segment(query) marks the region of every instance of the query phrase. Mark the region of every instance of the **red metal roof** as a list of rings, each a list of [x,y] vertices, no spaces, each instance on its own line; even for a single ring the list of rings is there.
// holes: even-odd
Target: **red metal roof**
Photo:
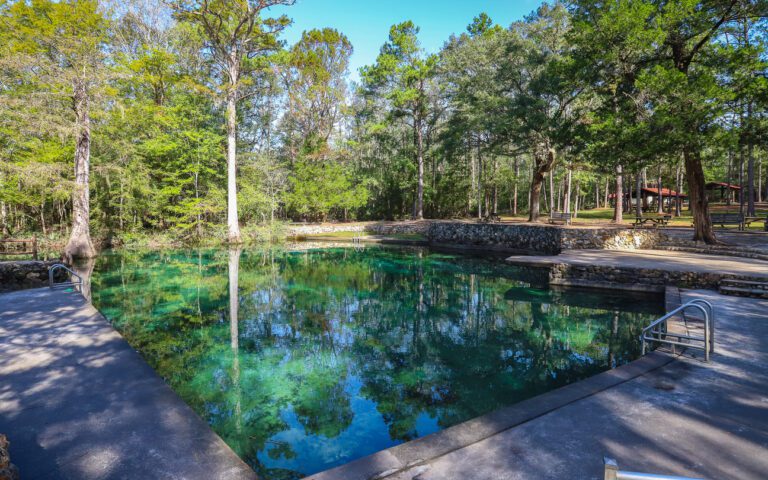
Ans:
[[[741,188],[740,186],[732,184],[721,182],[710,182],[705,185],[706,189],[712,190],[729,188],[733,190],[740,190]]]

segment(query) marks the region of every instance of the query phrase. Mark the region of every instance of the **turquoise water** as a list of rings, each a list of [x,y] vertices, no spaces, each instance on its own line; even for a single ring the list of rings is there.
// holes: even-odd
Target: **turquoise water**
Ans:
[[[171,386],[247,462],[265,479],[299,478],[436,431],[633,360],[640,355],[638,337],[641,328],[661,312],[661,299],[578,291],[554,291],[534,286],[542,280],[504,263],[498,258],[479,258],[434,252],[426,249],[370,247],[293,251],[278,249],[231,251],[216,250],[108,253],[97,260],[92,279],[92,301]]]

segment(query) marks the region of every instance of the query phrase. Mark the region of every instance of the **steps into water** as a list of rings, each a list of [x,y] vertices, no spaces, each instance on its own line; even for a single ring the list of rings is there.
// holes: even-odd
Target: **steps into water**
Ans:
[[[722,279],[719,284],[719,293],[726,295],[759,298],[768,298],[768,281],[754,281],[734,279]]]

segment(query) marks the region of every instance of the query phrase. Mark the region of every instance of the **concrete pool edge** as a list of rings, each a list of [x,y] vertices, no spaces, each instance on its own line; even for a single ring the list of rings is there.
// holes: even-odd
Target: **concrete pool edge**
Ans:
[[[372,454],[328,470],[306,477],[306,480],[376,480],[429,461],[483,440],[504,431],[539,417],[570,404],[641,376],[675,361],[676,357],[670,354],[653,351],[645,356],[627,364],[525,400],[437,432]]]
[[[12,462],[17,465],[23,478],[101,479],[106,478],[145,478],[228,479],[257,480],[257,475],[224,441],[157,373],[96,308],[79,293],[45,287],[0,294],[0,322],[0,353],[15,360],[0,366],[0,377],[5,382],[0,401],[0,430],[9,436]]]

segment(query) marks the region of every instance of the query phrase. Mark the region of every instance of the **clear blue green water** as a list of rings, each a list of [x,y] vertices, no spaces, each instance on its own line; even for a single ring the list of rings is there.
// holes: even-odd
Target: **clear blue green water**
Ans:
[[[434,432],[635,359],[639,354],[639,330],[662,311],[660,298],[535,288],[539,279],[496,258],[480,258],[434,252],[426,249],[370,247],[292,251],[277,248],[228,252],[223,250],[140,252],[111,252],[98,259],[92,278],[92,301],[182,398],[249,464],[265,479],[299,478]]]

